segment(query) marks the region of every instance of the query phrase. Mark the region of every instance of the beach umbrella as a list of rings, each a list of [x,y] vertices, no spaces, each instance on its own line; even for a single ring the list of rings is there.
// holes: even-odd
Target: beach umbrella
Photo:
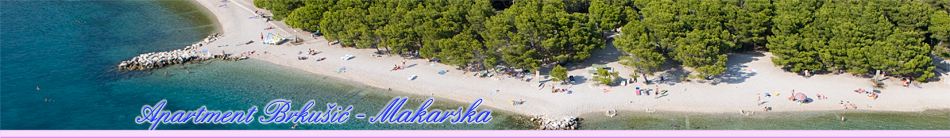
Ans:
[[[796,101],[804,101],[808,98],[807,97],[804,93],[800,93],[800,92],[798,93],[794,93],[794,97]]]

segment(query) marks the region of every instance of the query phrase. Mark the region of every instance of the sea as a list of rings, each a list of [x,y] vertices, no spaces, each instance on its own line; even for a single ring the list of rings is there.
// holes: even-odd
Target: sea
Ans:
[[[114,65],[142,53],[177,49],[193,43],[218,30],[217,25],[201,7],[185,0],[116,0],[62,1],[5,0],[0,2],[0,89],[0,130],[147,130],[148,124],[135,124],[135,117],[140,116],[143,105],[151,105],[161,100],[168,100],[167,110],[192,110],[202,106],[217,110],[244,110],[252,106],[262,106],[273,99],[287,99],[299,103],[314,99],[317,103],[335,103],[355,106],[354,112],[373,114],[395,97],[406,96],[411,97],[410,108],[429,97],[413,95],[371,87],[357,83],[309,73],[256,60],[232,61],[216,61],[179,65],[148,71],[117,71]],[[689,129],[935,129],[950,130],[950,111],[900,112],[802,112],[753,115],[664,112],[650,113],[621,111],[617,117],[605,117],[602,112],[582,115],[581,129],[656,129],[664,130]],[[333,130],[448,129],[535,129],[528,116],[494,110],[492,122],[485,124],[372,124],[363,121],[350,121],[344,124],[301,125],[283,124],[168,124],[158,126],[158,130],[218,130],[223,129],[254,130],[329,129]],[[468,104],[438,99],[434,108],[453,109]]]
[[[618,111],[616,116],[609,117],[602,113],[590,113],[581,115],[582,121],[580,129],[591,130],[950,130],[950,110],[927,110],[919,112],[864,111],[820,111],[798,112],[757,112],[752,115],[744,115],[737,112],[723,113],[666,112],[660,111],[654,112],[632,111]]]

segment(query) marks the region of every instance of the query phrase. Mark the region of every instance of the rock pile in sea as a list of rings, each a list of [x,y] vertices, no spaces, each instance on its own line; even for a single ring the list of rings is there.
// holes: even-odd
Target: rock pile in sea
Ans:
[[[192,61],[198,61],[221,57],[222,58],[227,58],[227,55],[222,54],[220,55],[214,55],[200,52],[198,49],[203,46],[208,44],[218,39],[219,34],[213,34],[198,43],[196,43],[185,47],[185,48],[162,52],[153,52],[141,54],[129,60],[120,62],[117,66],[120,70],[145,70],[163,67],[169,65],[180,64]]]
[[[571,116],[557,119],[551,118],[547,118],[540,116],[538,116],[531,119],[533,123],[534,121],[539,126],[538,130],[574,130],[578,129],[579,125],[580,118]]]

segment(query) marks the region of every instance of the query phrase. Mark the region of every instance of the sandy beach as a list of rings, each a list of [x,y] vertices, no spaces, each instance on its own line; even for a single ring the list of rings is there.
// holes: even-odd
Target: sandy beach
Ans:
[[[253,7],[252,0],[204,1],[195,1],[209,10],[220,24],[221,38],[202,47],[213,53],[222,52],[237,55],[253,51],[249,57],[254,60],[263,60],[278,66],[290,67],[321,75],[358,82],[371,86],[425,96],[430,96],[468,103],[479,98],[485,99],[484,105],[503,110],[529,115],[562,116],[575,116],[586,113],[614,110],[648,111],[721,112],[739,112],[748,111],[763,112],[763,108],[771,107],[773,112],[846,110],[843,105],[851,103],[858,108],[848,110],[895,111],[920,111],[930,109],[950,109],[950,83],[947,72],[940,72],[941,81],[917,84],[905,88],[897,78],[885,80],[886,87],[881,90],[880,98],[872,99],[864,94],[852,92],[859,88],[868,89],[872,86],[869,79],[846,74],[825,74],[805,77],[781,70],[771,62],[769,53],[747,53],[730,55],[728,70],[717,84],[694,82],[678,82],[666,81],[659,84],[646,85],[641,82],[609,87],[592,85],[592,80],[571,85],[559,85],[555,87],[570,89],[571,93],[552,93],[550,81],[539,87],[539,79],[526,81],[504,76],[480,78],[447,65],[429,62],[425,59],[407,59],[390,55],[374,56],[375,49],[364,49],[344,48],[330,43],[321,37],[310,37],[309,33],[289,28],[281,22],[268,22],[256,16],[255,11],[266,11]],[[570,75],[591,79],[585,65],[604,64],[619,71],[622,77],[628,77],[632,70],[619,64],[615,54],[596,54],[588,61],[571,68]],[[303,39],[303,44],[265,45],[261,43],[261,34],[278,33],[286,37],[295,36]],[[787,100],[793,91],[804,93],[814,101],[804,104]],[[636,87],[669,91],[666,96],[635,94]],[[401,65],[404,61],[407,68],[395,71],[389,70],[395,65]],[[306,55],[310,49],[322,52],[315,55]],[[356,56],[348,60],[340,59],[345,55]],[[297,60],[301,56],[307,56],[307,60]],[[417,79],[409,80],[411,75],[417,75]],[[449,70],[444,74],[439,74],[439,70]],[[513,104],[513,101],[523,101],[523,104]],[[340,72],[340,68],[345,68],[345,72]],[[316,61],[320,58],[327,58],[321,61]],[[819,94],[827,98],[818,98]]]

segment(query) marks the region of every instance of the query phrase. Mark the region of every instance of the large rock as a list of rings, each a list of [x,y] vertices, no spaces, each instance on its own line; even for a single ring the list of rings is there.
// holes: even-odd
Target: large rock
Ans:
[[[132,58],[133,59],[123,61],[116,66],[121,70],[145,70],[163,67],[167,65],[180,64],[196,60],[205,60],[216,56],[210,55],[206,55],[205,53],[199,52],[198,48],[214,41],[221,35],[218,34],[213,34],[197,43],[187,46],[182,49],[178,49],[170,51],[145,53]]]
[[[531,119],[534,122],[539,126],[538,130],[575,130],[579,128],[580,120],[580,118],[571,116],[572,117],[567,117],[556,119],[552,118],[548,118],[540,116],[538,116]]]

